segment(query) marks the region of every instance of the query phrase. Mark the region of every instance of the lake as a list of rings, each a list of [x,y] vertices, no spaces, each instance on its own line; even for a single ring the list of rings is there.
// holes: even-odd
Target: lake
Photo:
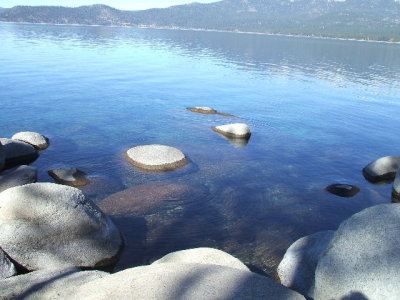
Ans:
[[[39,181],[52,181],[46,170],[65,167],[77,167],[87,173],[94,183],[81,189],[111,216],[123,233],[127,244],[116,270],[149,263],[172,251],[196,247],[214,247],[232,254],[251,266],[253,270],[272,275],[289,245],[301,237],[321,230],[336,229],[344,219],[369,206],[391,202],[391,184],[373,185],[365,180],[361,171],[366,164],[382,156],[400,155],[400,124],[398,114],[400,110],[400,44],[231,33],[132,28],[14,24],[0,23],[0,69],[1,137],[10,137],[18,131],[36,131],[50,137],[51,145],[33,165],[39,169]],[[191,160],[187,166],[172,172],[158,173],[141,171],[126,161],[123,153],[131,147],[145,144],[162,144],[178,147]],[[211,126],[242,122],[251,126],[252,136],[247,144],[226,139],[211,130]],[[342,198],[328,193],[324,188],[333,183],[356,184],[361,190],[354,198]],[[192,106],[209,106],[236,117],[196,114],[185,109]],[[132,203],[120,203],[118,197],[104,198],[124,190],[134,199]]]

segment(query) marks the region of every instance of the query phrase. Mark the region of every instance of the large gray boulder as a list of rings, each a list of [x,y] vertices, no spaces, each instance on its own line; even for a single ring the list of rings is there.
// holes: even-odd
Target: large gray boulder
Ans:
[[[0,299],[41,299],[61,299],[59,300],[69,299],[78,286],[103,277],[109,274],[108,273],[97,271],[82,271],[77,268],[69,268],[65,269],[51,269],[36,271],[23,275],[15,276],[4,280],[0,280]]]
[[[235,123],[233,124],[229,124],[218,126],[212,127],[212,130],[225,136],[229,138],[238,138],[249,139],[251,135],[250,129],[248,125],[243,123]]]
[[[131,148],[126,153],[128,160],[135,166],[145,170],[154,171],[168,171],[176,169],[183,166],[187,164],[188,162],[184,154],[178,149],[169,146],[161,145],[153,144],[155,145],[144,145]]]
[[[245,264],[244,264],[238,259],[223,251],[217,249],[209,248],[196,248],[192,249],[177,251],[169,254],[156,261],[152,264],[169,263],[192,263],[203,264],[216,265],[234,268],[246,271],[250,271]]]
[[[395,176],[400,166],[400,156],[387,156],[378,159],[368,164],[363,170],[363,174],[365,178],[369,181],[374,183],[382,181],[390,180],[394,179]]]
[[[5,163],[5,155],[4,150],[0,139],[0,172],[4,169]]]
[[[399,299],[400,291],[399,279],[400,275],[400,204],[383,204],[368,208],[352,216],[340,225],[328,247],[319,260],[315,274],[315,286],[314,299],[320,299],[381,299],[390,300]]]
[[[6,253],[14,260],[29,270],[35,270],[47,268],[57,268],[69,266],[92,267],[101,267],[111,265],[115,263],[122,245],[122,241],[119,231],[108,217],[98,209],[94,203],[86,198],[79,189],[51,183],[34,183],[8,189],[0,193],[0,244]]]
[[[3,279],[13,276],[18,273],[17,272],[17,271],[14,264],[12,263],[6,253],[0,248],[0,279]],[[1,291],[1,287],[0,285],[0,289]],[[0,295],[1,297],[1,293]]]
[[[251,272],[216,265],[162,263],[128,269],[79,286],[72,299],[155,299],[159,300],[200,299],[217,299],[221,300],[228,299],[261,299],[278,300],[305,299],[301,295],[282,286],[271,279]]]
[[[12,139],[22,141],[27,143],[39,150],[43,150],[49,147],[49,139],[46,137],[40,134],[35,132],[31,132],[27,131],[28,132],[20,132],[12,136]]]
[[[312,298],[313,297],[314,285],[315,271],[318,261],[322,254],[326,249],[329,243],[332,239],[335,231],[321,231],[308,236],[303,237],[294,242],[288,249],[278,267],[277,272],[281,282],[285,286],[299,292]]]
[[[37,150],[31,145],[21,141],[11,140],[13,139],[0,138],[0,142],[2,143],[5,157],[5,168],[9,168],[20,165],[27,164],[31,163],[37,159],[39,155]]]
[[[23,165],[9,170],[3,171],[0,175],[0,192],[12,187],[33,183],[37,181],[37,170],[35,167]]]

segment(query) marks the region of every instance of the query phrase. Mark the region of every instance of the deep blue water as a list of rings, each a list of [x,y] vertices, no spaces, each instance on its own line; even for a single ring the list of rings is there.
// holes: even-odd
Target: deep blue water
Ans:
[[[191,192],[171,201],[159,201],[149,208],[112,215],[125,236],[127,245],[117,269],[150,262],[171,251],[198,246],[215,247],[226,251],[259,269],[272,274],[288,246],[299,237],[321,230],[334,229],[347,217],[369,206],[390,202],[391,185],[372,185],[363,178],[361,170],[369,162],[385,155],[399,155],[400,67],[400,45],[351,41],[211,32],[99,27],[10,24],[0,23],[0,135],[7,138],[20,131],[37,131],[49,137],[52,144],[33,165],[40,169],[40,181],[52,181],[45,171],[62,167],[78,167],[94,178],[100,178],[103,182],[83,190],[100,205],[106,196],[139,185],[144,198],[152,196],[152,181],[192,187]],[[148,173],[137,169],[124,160],[124,151],[134,146],[153,143],[170,145],[181,149],[192,162],[180,170],[164,173]],[[253,134],[247,146],[237,147],[211,130],[210,126],[242,121],[250,125]],[[323,189],[331,183],[350,183],[361,187],[361,192],[353,198],[341,198],[330,194]],[[209,106],[237,117],[194,114],[184,109],[191,106]]]

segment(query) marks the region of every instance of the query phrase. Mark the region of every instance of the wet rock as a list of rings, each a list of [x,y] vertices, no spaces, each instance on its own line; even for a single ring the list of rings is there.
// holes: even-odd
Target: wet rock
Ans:
[[[0,139],[0,172],[4,169],[5,163],[5,155],[4,150]]]
[[[17,271],[14,265],[10,260],[6,253],[0,248],[0,279],[3,279],[13,276],[17,274]],[[0,292],[0,299],[1,297],[1,291]],[[0,285],[0,290],[1,290],[1,286]]]
[[[368,208],[352,216],[340,225],[328,247],[319,259],[315,274],[315,299],[344,299],[350,295],[354,298],[347,299],[397,299],[400,294],[400,286],[398,282],[400,275],[400,204],[383,204]]]
[[[62,184],[74,187],[78,187],[83,186],[90,184],[90,180],[86,178],[86,173],[76,168],[64,168],[66,169],[49,170],[48,173],[56,182]]]
[[[400,156],[388,156],[377,159],[366,166],[363,170],[363,174],[366,179],[371,182],[376,183],[382,181],[393,180],[400,166]]]
[[[323,231],[301,238],[292,244],[288,249],[278,267],[277,272],[280,280],[283,285],[300,293],[313,298],[314,286],[315,270],[319,259],[332,239],[335,232],[333,231]]]
[[[248,271],[214,265],[198,264],[182,264],[162,263],[128,269],[79,286],[74,295],[74,299],[156,299],[162,300],[167,299],[277,299],[281,300],[304,299],[301,295],[282,286],[271,279]]]
[[[360,190],[357,186],[346,184],[333,184],[326,187],[326,189],[327,191],[335,195],[342,197],[352,197],[356,195]]]
[[[220,250],[215,249],[211,248],[194,248],[196,249],[183,250],[174,252],[169,254],[152,263],[154,264],[167,263],[194,263],[201,264],[216,265],[228,267],[235,268],[240,270],[249,271],[245,264],[244,264],[238,259],[227,253]]]
[[[108,217],[98,209],[96,205],[86,198],[79,189],[51,183],[34,183],[8,189],[0,193],[0,244],[6,253],[15,261],[28,270],[35,270],[49,268],[59,268],[68,266],[91,267],[100,267],[112,265],[116,262],[122,243],[119,231]]]
[[[136,186],[109,196],[100,202],[99,207],[108,214],[115,215],[129,213],[142,212],[154,208],[167,202],[176,201],[183,201],[187,199],[192,199],[203,195],[206,193],[200,187],[184,184],[165,182],[155,182]]]
[[[143,145],[141,146],[133,147],[126,152],[126,155],[129,161],[134,165],[139,168],[150,171],[168,171],[176,169],[183,166],[187,164],[188,162],[184,154],[179,150],[175,148],[169,146],[161,145]]]
[[[19,165],[28,164],[33,162],[37,159],[39,155],[37,150],[31,145],[21,141],[11,140],[13,139],[0,138],[0,142],[2,143],[5,157],[5,168],[11,168]]]
[[[12,139],[22,141],[27,143],[39,150],[43,150],[48,148],[49,144],[49,139],[46,137],[38,133],[34,132],[20,132],[12,136]]]
[[[392,198],[393,202],[400,202],[400,171],[398,171],[396,175],[395,179],[393,183],[392,192]]]
[[[200,113],[205,114],[217,114],[217,111],[215,109],[208,107],[191,107],[186,109],[192,112]]]
[[[12,169],[7,170],[1,173],[0,174],[0,192],[12,187],[33,183],[37,181],[37,170],[35,167],[23,165]]]
[[[95,176],[97,177],[90,177],[90,184],[83,186],[79,187],[79,188],[85,195],[86,196],[92,198],[102,199],[108,196],[124,189],[124,187],[120,182],[119,184],[116,180],[106,177],[100,177]]]
[[[108,273],[97,271],[82,271],[77,268],[69,268],[65,269],[53,269],[36,271],[23,275],[16,276],[0,281],[0,299],[69,299],[78,286],[103,277],[109,274]]]
[[[229,138],[238,138],[249,139],[251,135],[250,129],[248,125],[243,123],[233,123],[235,124],[230,124],[212,127],[212,129],[216,132],[221,134]]]

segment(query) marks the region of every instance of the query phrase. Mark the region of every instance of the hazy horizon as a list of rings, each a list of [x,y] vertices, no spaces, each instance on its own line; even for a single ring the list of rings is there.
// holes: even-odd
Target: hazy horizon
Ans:
[[[151,0],[147,1],[133,0],[129,1],[113,0],[105,0],[101,1],[91,0],[73,0],[66,4],[65,1],[57,0],[23,0],[19,1],[11,0],[6,0],[4,1],[0,1],[0,7],[5,8],[10,8],[21,5],[26,6],[53,6],[76,7],[88,5],[101,4],[111,6],[111,7],[123,10],[141,10],[153,8],[164,8],[176,5],[186,4],[193,3],[208,3],[217,2],[221,0],[198,0],[194,1],[190,0]]]

